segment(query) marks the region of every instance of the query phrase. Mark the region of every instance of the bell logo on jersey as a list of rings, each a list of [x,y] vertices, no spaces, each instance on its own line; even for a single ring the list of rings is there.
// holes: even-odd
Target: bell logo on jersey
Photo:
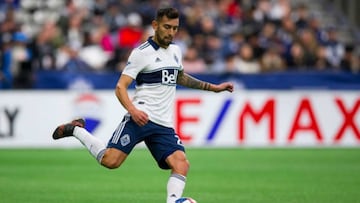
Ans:
[[[172,70],[162,70],[162,84],[175,85],[177,80],[178,70],[174,70],[174,69]]]

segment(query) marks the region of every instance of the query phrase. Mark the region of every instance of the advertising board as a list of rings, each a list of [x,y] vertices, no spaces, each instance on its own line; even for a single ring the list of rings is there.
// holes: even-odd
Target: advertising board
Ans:
[[[178,90],[174,106],[174,127],[185,145],[189,146],[206,147],[355,147],[360,146],[360,94],[355,91],[250,91],[239,90],[232,93],[215,93],[187,90]],[[77,117],[85,117],[87,124],[86,128],[106,143],[126,112],[117,99],[113,91],[101,90],[88,92],[66,91],[6,91],[0,92],[0,147],[80,147],[81,145],[75,138],[69,138],[53,141],[51,135],[57,125],[71,120]]]

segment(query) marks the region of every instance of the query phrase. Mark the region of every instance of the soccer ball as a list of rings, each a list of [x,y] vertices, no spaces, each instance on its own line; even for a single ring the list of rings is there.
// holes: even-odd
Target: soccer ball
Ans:
[[[176,200],[175,203],[196,203],[198,202],[193,199],[189,197],[183,197],[181,198]]]

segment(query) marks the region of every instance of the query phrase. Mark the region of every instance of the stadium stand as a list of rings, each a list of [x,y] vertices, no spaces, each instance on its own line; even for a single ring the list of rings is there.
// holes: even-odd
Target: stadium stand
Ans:
[[[295,71],[322,72],[347,72],[358,75],[359,69],[359,30],[349,21],[347,17],[329,1],[293,0],[212,0],[208,1],[176,0],[166,1],[116,0],[6,0],[0,2],[1,48],[1,57],[0,88],[32,88],[37,83],[41,73],[59,71],[68,73],[87,72],[92,73],[121,72],[130,50],[145,40],[152,34],[150,24],[157,7],[169,5],[177,7],[182,14],[181,21],[181,28],[175,40],[182,48],[185,56],[185,70],[197,74],[205,73],[222,74],[254,74]]]

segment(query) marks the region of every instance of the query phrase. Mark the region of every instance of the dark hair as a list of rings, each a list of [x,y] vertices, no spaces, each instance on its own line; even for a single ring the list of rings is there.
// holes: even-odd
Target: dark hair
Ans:
[[[156,16],[155,20],[158,21],[159,21],[165,16],[170,19],[174,19],[179,18],[179,13],[177,9],[175,8],[170,7],[166,8],[162,8],[158,10]]]

